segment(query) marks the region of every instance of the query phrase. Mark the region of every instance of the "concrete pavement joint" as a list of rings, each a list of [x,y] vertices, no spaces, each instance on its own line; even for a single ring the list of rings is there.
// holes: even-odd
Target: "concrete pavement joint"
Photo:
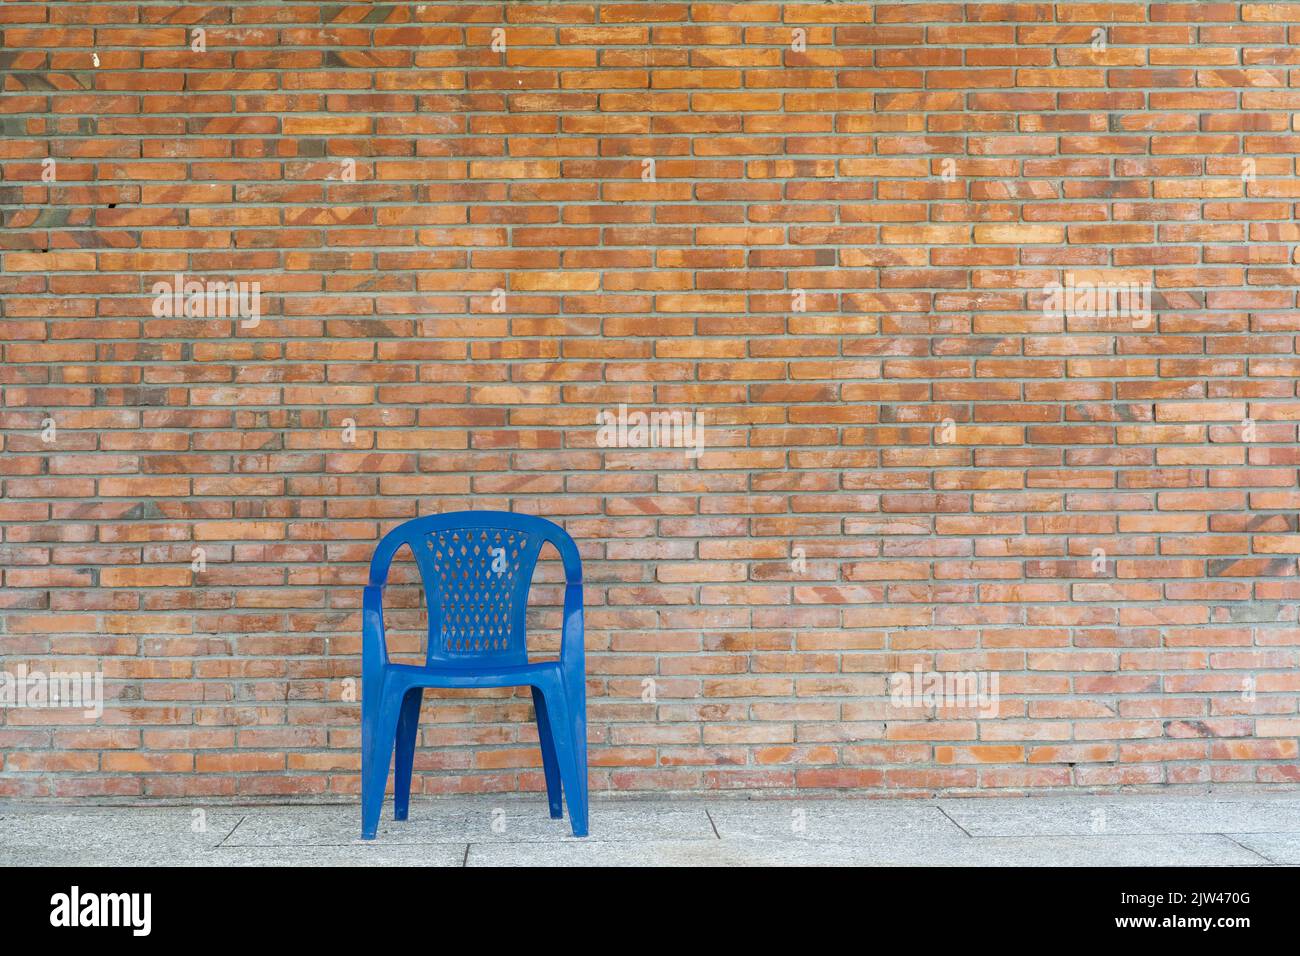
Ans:
[[[1278,865],[1278,863],[1259,851],[1242,843],[1231,836],[1227,834],[1220,834],[1221,836],[1245,850],[1254,854],[1262,859],[1268,864],[1272,866]]]
[[[247,818],[246,814],[240,818],[231,829],[216,846],[217,849],[225,845],[227,841],[231,838]]]
[[[719,833],[715,822],[707,807],[704,810],[705,814],[708,819],[714,835],[717,839],[721,839],[721,835]]]
[[[968,837],[972,837],[973,835],[946,811],[941,805],[935,804],[935,808],[944,816],[964,833]]]

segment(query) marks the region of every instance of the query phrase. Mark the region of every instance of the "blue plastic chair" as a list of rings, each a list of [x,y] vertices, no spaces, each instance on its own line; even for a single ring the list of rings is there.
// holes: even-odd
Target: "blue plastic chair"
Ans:
[[[539,517],[496,511],[463,511],[413,519],[392,530],[379,542],[372,559],[363,608],[362,767],[362,839],[375,838],[382,808],[390,763],[395,751],[394,820],[407,820],[414,753],[424,688],[532,687],[551,818],[562,818],[561,781],[575,838],[588,834],[588,798],[582,581],[580,556],[572,538],[558,525]],[[389,662],[384,632],[382,597],[392,557],[403,544],[411,546],[425,589],[429,629],[428,650],[425,667]],[[566,578],[560,660],[529,664],[525,638],[525,615],[530,584],[540,549],[548,540],[559,550]]]

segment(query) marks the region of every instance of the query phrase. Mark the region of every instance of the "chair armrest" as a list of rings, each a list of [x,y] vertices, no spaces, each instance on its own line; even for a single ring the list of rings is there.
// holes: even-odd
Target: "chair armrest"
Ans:
[[[369,584],[364,588],[363,607],[363,687],[369,683],[371,679],[380,677],[389,660],[386,644],[382,603],[384,585]]]
[[[585,674],[585,656],[583,610],[583,590],[581,582],[570,582],[566,585],[564,605],[561,649],[560,653],[562,666],[566,671],[580,675]]]

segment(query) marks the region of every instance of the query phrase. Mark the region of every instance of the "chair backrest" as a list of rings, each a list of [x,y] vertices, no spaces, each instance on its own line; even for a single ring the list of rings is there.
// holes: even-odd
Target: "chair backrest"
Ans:
[[[457,668],[527,664],[525,619],[530,584],[541,547],[548,541],[554,543],[564,562],[568,580],[582,580],[576,545],[564,530],[552,522],[534,516],[494,511],[462,511],[413,519],[397,527],[382,539],[371,562],[370,583],[383,584],[394,553],[405,543],[411,547],[422,577],[429,619],[427,663]]]

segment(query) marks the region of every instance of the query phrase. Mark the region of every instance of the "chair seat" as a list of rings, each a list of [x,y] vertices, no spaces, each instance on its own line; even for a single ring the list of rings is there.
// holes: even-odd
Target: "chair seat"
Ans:
[[[538,679],[554,679],[561,676],[561,662],[557,660],[543,660],[521,665],[503,665],[486,668],[480,664],[472,669],[466,668],[409,665],[389,663],[386,668],[403,687],[434,687],[459,688],[522,686]]]

